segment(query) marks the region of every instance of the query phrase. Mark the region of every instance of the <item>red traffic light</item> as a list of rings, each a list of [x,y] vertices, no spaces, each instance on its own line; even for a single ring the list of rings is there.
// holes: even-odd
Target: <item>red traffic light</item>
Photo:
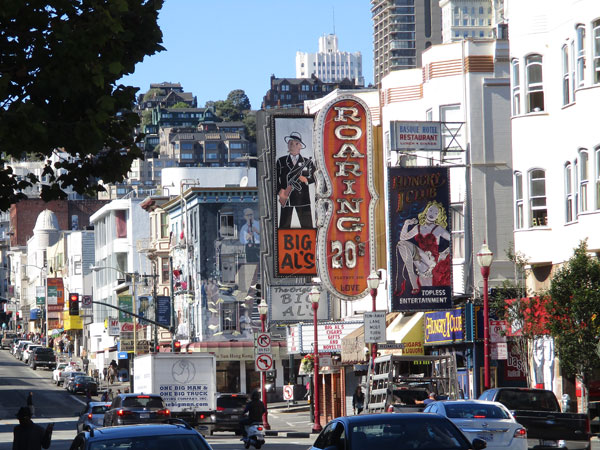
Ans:
[[[174,352],[180,352],[181,350],[181,345],[180,341],[174,341],[174,345],[173,343],[174,348]]]

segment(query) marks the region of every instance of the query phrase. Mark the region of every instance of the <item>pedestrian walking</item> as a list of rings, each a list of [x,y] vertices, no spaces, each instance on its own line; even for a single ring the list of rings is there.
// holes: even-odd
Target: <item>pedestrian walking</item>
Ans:
[[[69,360],[70,359],[72,358],[73,348],[73,342],[69,340],[67,343],[67,348]]]
[[[86,387],[85,395],[86,393],[86,401],[88,404],[92,401],[92,397],[91,392],[88,387],[87,389]]]
[[[82,359],[83,366],[83,370],[87,375],[88,371],[89,363],[89,358],[88,360],[87,355],[88,354],[84,355]]]
[[[64,342],[61,340],[60,339],[58,345],[60,353],[62,354],[64,351]]]
[[[365,397],[360,386],[357,386],[357,387],[353,396],[352,404],[356,415],[357,415],[361,413],[364,407],[364,403]]]
[[[31,419],[31,413],[29,407],[21,407],[16,415],[19,421],[19,425],[16,425],[13,432],[13,450],[35,450],[48,449],[51,443],[52,433],[54,424],[50,423],[45,429],[40,426],[33,423]]]
[[[26,402],[28,407],[30,411],[31,417],[34,417],[35,415],[35,407],[33,403],[33,393],[30,391],[27,398]]]

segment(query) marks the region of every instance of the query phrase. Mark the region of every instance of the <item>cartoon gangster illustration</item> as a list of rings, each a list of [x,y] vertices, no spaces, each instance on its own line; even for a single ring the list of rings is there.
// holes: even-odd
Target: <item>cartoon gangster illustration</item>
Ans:
[[[447,216],[443,205],[436,201],[430,201],[422,212],[418,214],[418,219],[414,218],[407,219],[404,223],[400,235],[400,239],[397,245],[398,255],[402,260],[410,282],[412,295],[418,295],[422,286],[450,286],[450,234],[447,229]],[[402,283],[401,292],[405,289],[406,279]],[[446,240],[442,246],[442,238]],[[445,246],[444,250],[440,249]]]

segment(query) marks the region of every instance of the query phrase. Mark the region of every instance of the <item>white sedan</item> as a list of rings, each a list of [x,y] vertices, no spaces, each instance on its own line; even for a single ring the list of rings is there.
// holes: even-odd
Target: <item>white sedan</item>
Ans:
[[[493,402],[477,400],[459,400],[455,401],[441,401],[430,403],[423,412],[436,413],[446,417],[454,423],[467,437],[471,441],[476,438],[486,441],[488,450],[527,450],[527,432],[514,418],[507,408],[497,402]]]
[[[59,382],[62,381],[62,372],[64,372],[64,369],[68,367],[68,363],[64,362],[60,363],[58,363],[56,369],[53,370],[52,377],[52,382],[57,385],[59,385]]]

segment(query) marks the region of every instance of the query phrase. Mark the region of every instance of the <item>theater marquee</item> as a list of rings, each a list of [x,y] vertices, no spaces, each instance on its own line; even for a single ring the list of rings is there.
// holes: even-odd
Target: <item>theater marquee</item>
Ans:
[[[356,96],[344,95],[326,105],[318,114],[315,129],[315,155],[319,171],[317,175],[317,209],[318,213],[317,262],[322,283],[329,292],[343,300],[355,300],[363,297],[368,290],[367,278],[375,266],[375,246],[374,217],[377,198],[373,178],[373,156],[371,118],[367,105]]]

